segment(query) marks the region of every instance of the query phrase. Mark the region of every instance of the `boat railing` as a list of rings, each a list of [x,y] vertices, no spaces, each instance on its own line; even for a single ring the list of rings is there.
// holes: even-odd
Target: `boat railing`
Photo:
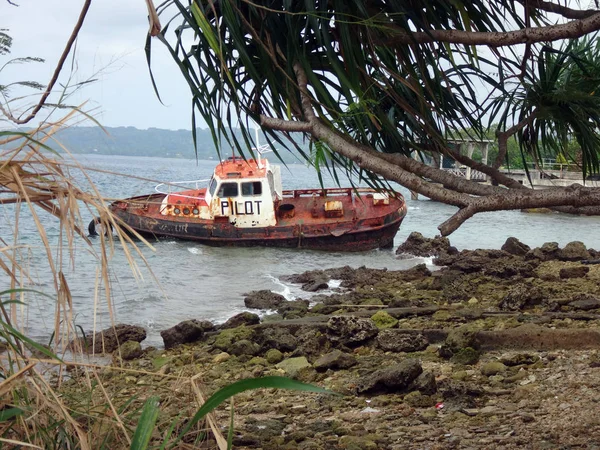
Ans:
[[[160,194],[167,195],[177,193],[177,191],[172,191],[171,189],[172,187],[180,189],[193,189],[197,190],[201,188],[206,187],[207,183],[210,179],[199,179],[201,180],[179,181],[175,181],[171,182],[161,183],[155,186],[155,191]],[[194,196],[188,196],[182,195],[182,197],[197,198]],[[169,187],[167,191],[163,190],[165,186]]]
[[[307,189],[285,190],[282,192],[284,198],[294,197],[294,198],[306,196],[350,196],[354,193],[363,194],[375,193],[376,191],[370,188],[326,188],[322,189],[317,188],[313,189]]]

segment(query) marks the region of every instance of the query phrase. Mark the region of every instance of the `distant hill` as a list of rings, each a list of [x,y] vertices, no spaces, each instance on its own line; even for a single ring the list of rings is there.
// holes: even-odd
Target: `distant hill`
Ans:
[[[143,130],[132,127],[105,127],[106,132],[99,127],[77,127],[65,128],[57,132],[56,137],[59,142],[73,154],[85,154],[92,153],[110,155],[118,155],[185,158],[195,158],[195,152],[191,130],[170,130],[155,128]],[[197,131],[197,139],[198,159],[217,158],[217,152],[209,129],[199,129]],[[284,150],[282,154],[285,162],[298,162],[297,157]],[[231,156],[231,148],[223,148],[224,156]],[[266,139],[261,142],[266,143]]]

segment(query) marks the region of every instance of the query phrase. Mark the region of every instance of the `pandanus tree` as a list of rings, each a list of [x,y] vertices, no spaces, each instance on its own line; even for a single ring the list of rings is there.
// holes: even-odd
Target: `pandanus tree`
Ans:
[[[543,150],[566,155],[567,141],[575,139],[582,150],[581,169],[585,175],[599,170],[599,147],[600,53],[593,34],[600,28],[600,11],[572,2],[525,0],[416,1],[350,0],[307,1],[287,0],[195,0],[187,2],[169,0],[156,8],[148,1],[151,21],[147,52],[150,63],[152,35],[166,44],[191,90],[193,125],[198,112],[208,124],[218,145],[232,145],[242,152],[253,144],[251,120],[258,122],[272,144],[298,152],[304,158],[322,167],[351,171],[373,183],[380,179],[392,180],[422,195],[459,207],[458,211],[438,228],[446,236],[477,212],[551,206],[565,212],[600,214],[600,189],[578,185],[539,191],[520,184],[497,170],[506,156],[506,141],[516,135],[522,154],[538,160]],[[476,140],[491,123],[498,123],[499,158],[485,165],[451,149],[447,142],[467,128]],[[423,163],[423,154],[445,155],[492,178],[494,185],[477,184]],[[314,150],[306,154],[289,136],[303,132]]]

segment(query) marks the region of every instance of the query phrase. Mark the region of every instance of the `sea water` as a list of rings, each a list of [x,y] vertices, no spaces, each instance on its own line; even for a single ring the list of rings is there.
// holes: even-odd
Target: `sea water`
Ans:
[[[375,250],[358,253],[324,252],[296,249],[256,248],[221,248],[172,239],[152,241],[153,249],[139,245],[148,265],[137,259],[141,277],[135,275],[122,252],[116,247],[109,269],[109,285],[112,296],[112,313],[103,297],[105,288],[97,273],[98,260],[82,240],[76,242],[73,267],[66,263],[62,268],[66,275],[72,295],[74,322],[86,330],[107,328],[112,322],[140,325],[146,328],[148,335],[144,345],[161,345],[160,331],[187,319],[203,319],[220,322],[246,309],[243,301],[245,293],[253,290],[266,289],[283,294],[289,299],[309,297],[299,287],[281,281],[280,276],[310,270],[344,266],[382,268],[393,270],[407,269],[418,263],[431,264],[431,259],[398,257],[393,250]],[[553,240],[562,245],[574,240],[582,241],[589,247],[600,249],[600,237],[596,231],[600,218],[570,216],[558,214],[533,214],[514,211],[479,214],[470,219],[449,237],[452,244],[460,249],[499,248],[510,235],[533,247]],[[77,156],[82,164],[90,168],[136,176],[144,179],[117,176],[110,173],[89,171],[88,174],[104,197],[119,198],[151,193],[158,182],[210,178],[216,161],[91,155]],[[401,244],[411,232],[418,231],[428,237],[438,234],[437,226],[453,214],[457,208],[427,200],[412,201],[406,189],[397,187],[407,200],[408,213],[395,239],[395,247]],[[28,250],[23,254],[32,276],[27,286],[54,296],[45,252],[31,216],[25,210],[20,217],[18,242]],[[26,312],[29,334],[43,341],[48,340],[54,325],[54,300],[41,295],[28,294]],[[284,189],[319,187],[318,178],[313,169],[300,164],[292,164],[282,168]],[[0,235],[6,242],[12,243],[14,207],[3,206],[0,218]],[[50,242],[56,242],[59,231],[58,221],[40,211]],[[325,187],[335,187],[332,177],[324,172]],[[83,183],[85,179],[77,170],[71,170],[72,176]],[[93,218],[93,211],[82,211],[86,223]],[[100,238],[91,240],[94,250],[100,250]],[[2,286],[8,288],[8,278],[1,277]]]

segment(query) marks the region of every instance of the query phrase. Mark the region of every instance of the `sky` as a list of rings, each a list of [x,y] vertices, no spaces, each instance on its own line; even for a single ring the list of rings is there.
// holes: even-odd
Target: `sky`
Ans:
[[[78,39],[75,53],[76,69],[72,79],[78,83],[95,77],[99,80],[83,88],[69,99],[69,104],[80,104],[86,101],[87,110],[94,109],[93,115],[103,126],[132,126],[143,129],[151,127],[170,129],[191,129],[191,94],[177,67],[162,43],[153,39],[152,63],[153,71],[164,105],[156,97],[150,79],[144,49],[148,29],[147,8],[144,0],[94,0],[91,5]],[[34,63],[9,65],[0,72],[0,84],[18,81],[31,80],[47,85],[75,25],[84,0],[11,0],[19,6],[12,6],[5,0],[0,0],[0,29],[8,29],[7,33],[14,39],[10,55],[0,56],[0,67],[12,58],[25,57],[39,57],[45,59],[45,63]],[[59,81],[66,82],[70,76],[70,58]]]

